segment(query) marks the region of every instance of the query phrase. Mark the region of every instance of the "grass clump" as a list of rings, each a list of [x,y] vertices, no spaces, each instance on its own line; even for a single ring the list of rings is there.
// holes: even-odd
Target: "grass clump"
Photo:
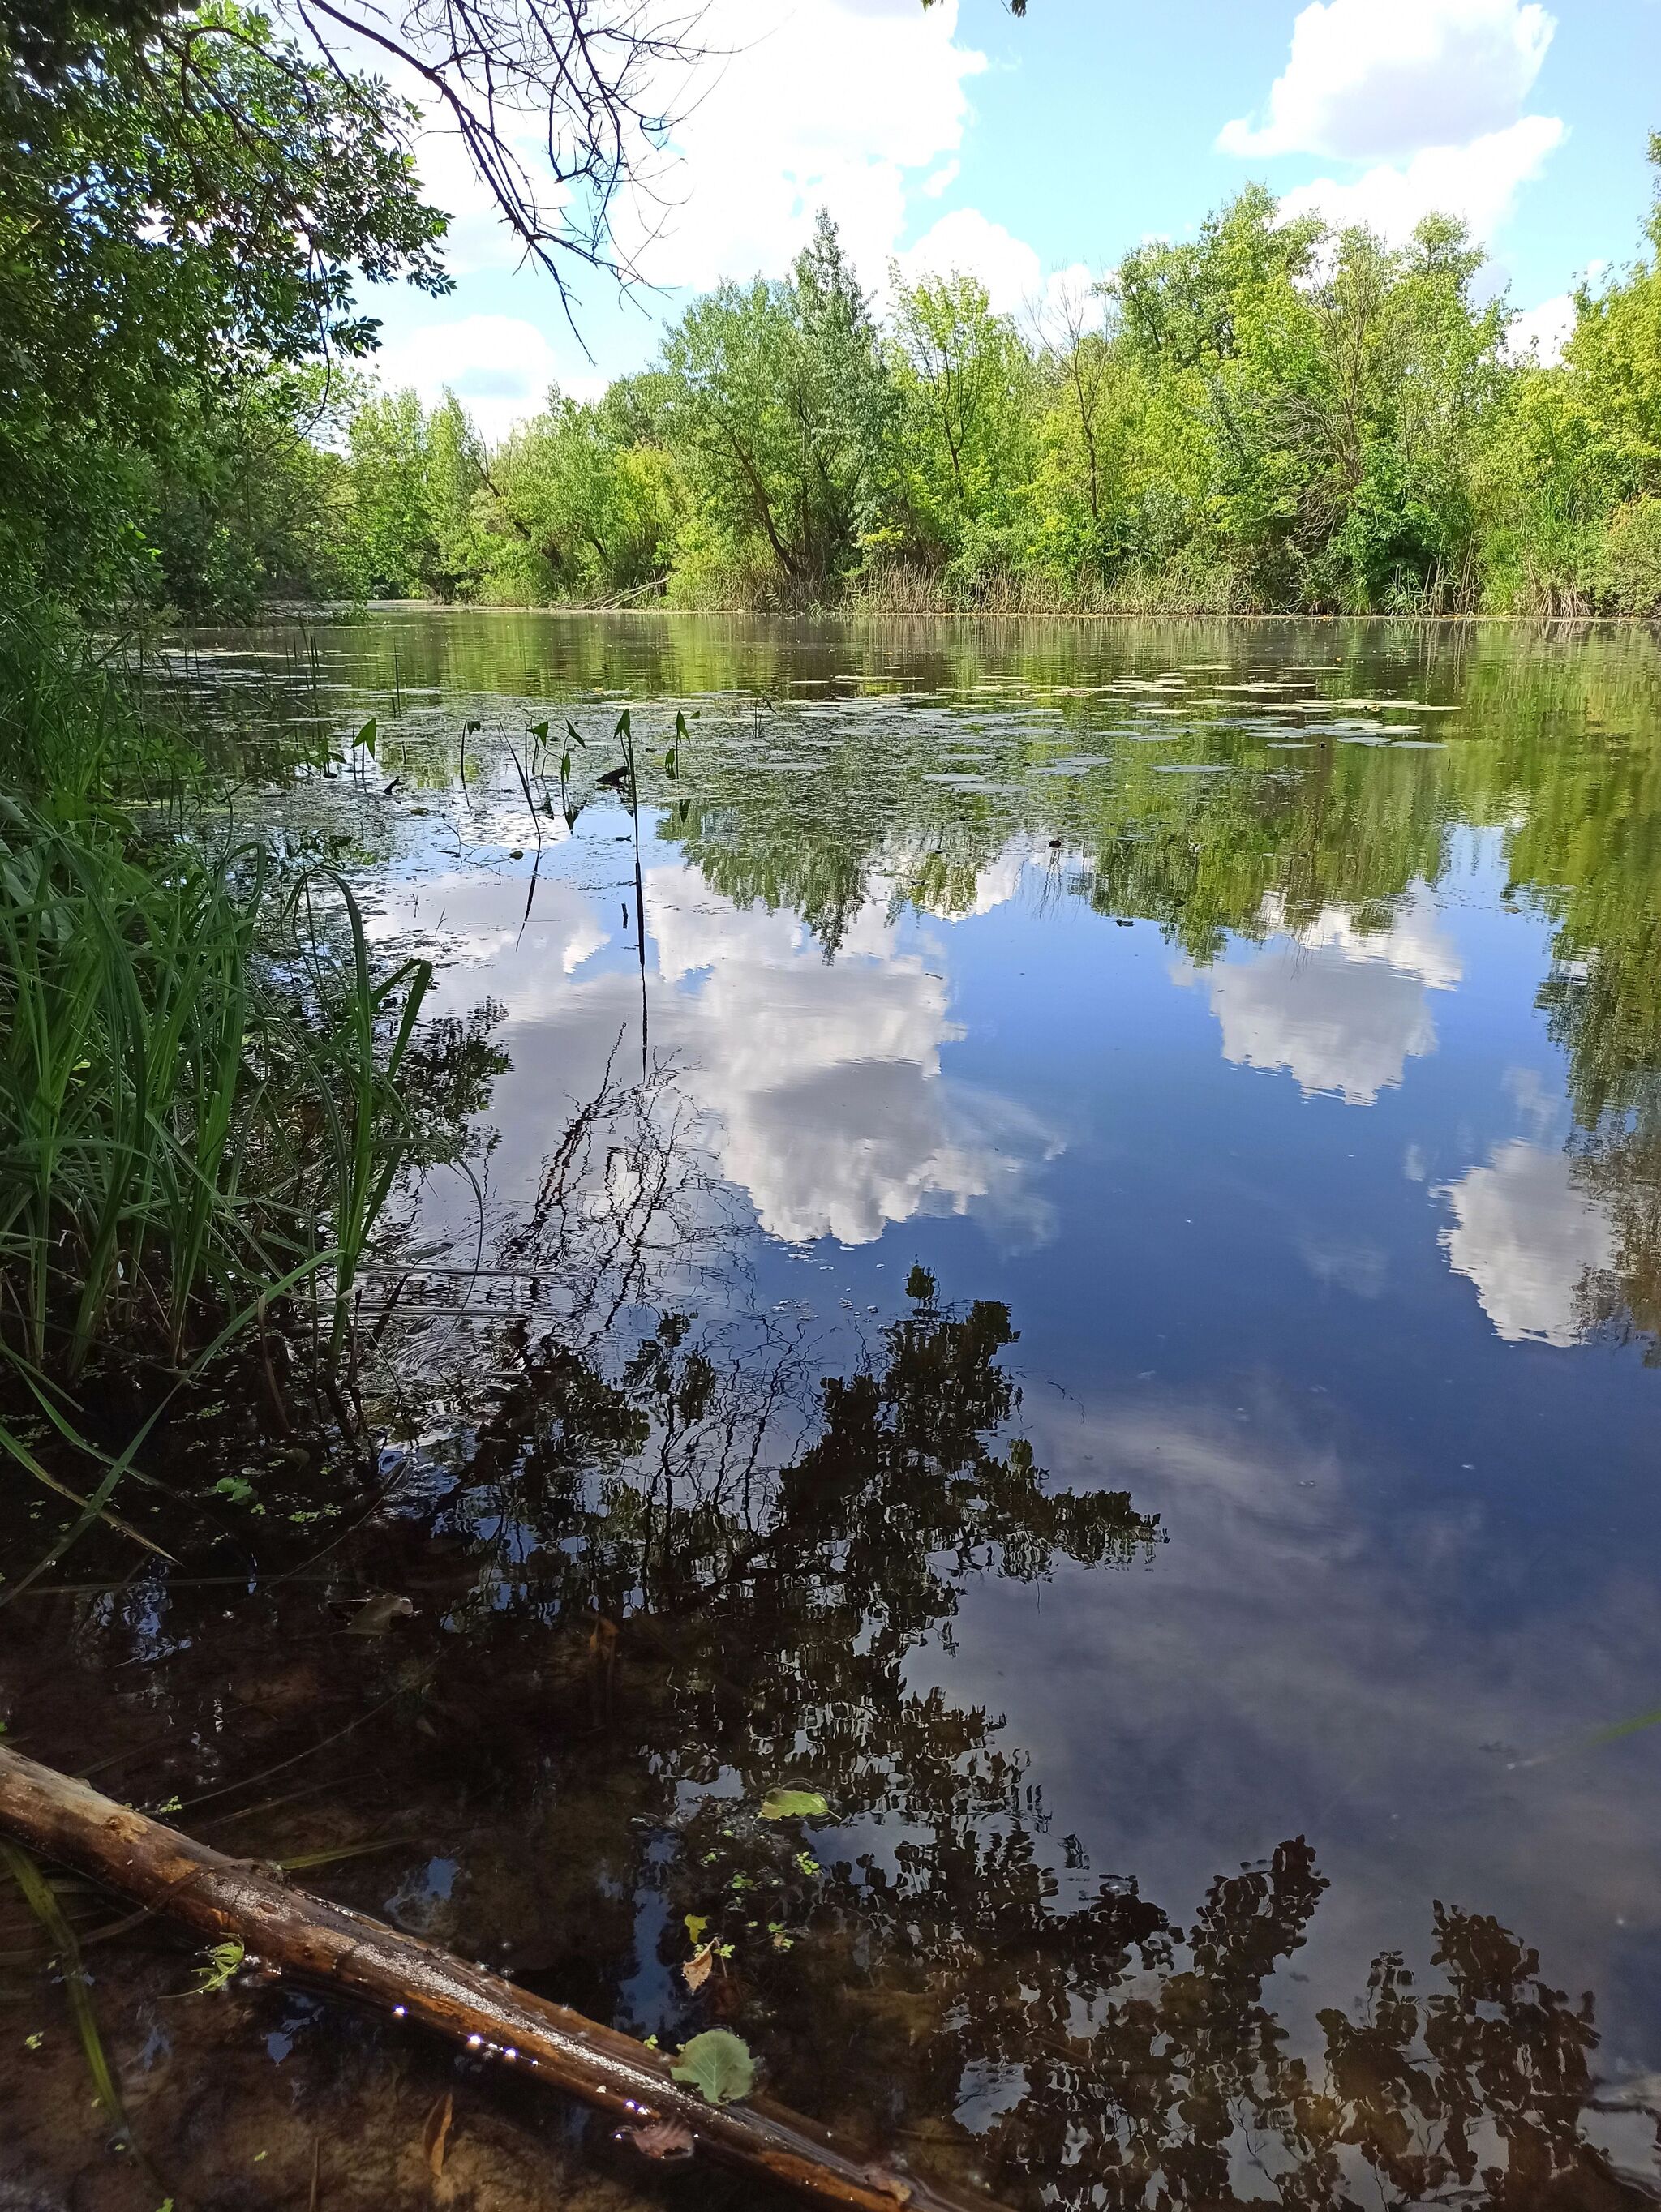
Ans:
[[[0,707],[11,683],[25,702],[3,744],[11,788],[0,792],[0,1443],[33,1474],[63,1490],[21,1436],[46,1430],[101,1465],[93,1509],[102,1511],[131,1454],[93,1443],[99,1407],[118,1400],[143,1434],[170,1397],[249,1330],[287,1339],[281,1366],[350,1427],[357,1274],[401,1177],[454,1142],[442,1111],[418,1100],[423,1073],[417,1036],[433,971],[424,960],[378,966],[351,889],[331,871],[289,871],[261,842],[192,836],[187,812],[123,808],[113,794],[119,762],[167,764],[158,748],[131,750],[137,709],[119,685],[16,623],[0,624]],[[30,689],[29,653],[43,674]]]

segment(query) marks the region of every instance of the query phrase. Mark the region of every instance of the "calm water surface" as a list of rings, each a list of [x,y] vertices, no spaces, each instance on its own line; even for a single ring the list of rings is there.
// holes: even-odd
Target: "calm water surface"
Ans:
[[[746,2035],[780,2095],[1024,2203],[1621,2203],[1654,2186],[1661,2084],[1661,1611],[1656,1607],[1661,1273],[1661,655],[1648,635],[1354,627],[824,627],[405,612],[300,633],[192,637],[184,662],[250,778],[238,811],[332,846],[386,948],[437,952],[440,1011],[478,1083],[475,1155],[411,1200],[399,1254],[373,1289],[416,1408],[382,1514],[319,1575],[246,1601],[154,1574],[113,1600],[59,1599],[50,1631],[137,1733],[153,1717],[190,1740],[156,1788],[209,1789],[316,1747],[311,1802],[243,1825],[260,1850],[397,1834],[331,1887],[665,2043],[722,2019]],[[605,787],[625,704],[638,750],[639,828]],[[733,1948],[700,1992],[684,1984],[689,1913]],[[827,1819],[764,1824],[755,1808],[780,1783],[823,1792]],[[407,1595],[385,1636],[343,1633],[348,1597]],[[43,1756],[82,1707],[44,1687]]]

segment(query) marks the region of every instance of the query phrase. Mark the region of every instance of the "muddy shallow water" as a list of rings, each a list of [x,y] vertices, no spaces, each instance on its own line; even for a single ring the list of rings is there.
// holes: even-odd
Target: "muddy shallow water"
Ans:
[[[300,1877],[666,2045],[717,2022],[745,2036],[775,2094],[910,2162],[1025,2204],[1638,2203],[1661,2191],[1656,1445],[1661,1321],[1661,653],[1647,635],[1355,626],[812,626],[395,611],[362,623],[183,641],[171,671],[210,714],[242,827],[326,850],[354,884],[385,951],[428,951],[476,1109],[468,1160],[407,1194],[362,1316],[383,1358],[375,1465],[320,1480],[240,1401],[207,1420],[214,1521],[173,1569],[88,1547],[0,1616],[0,1706],[19,1745],[237,1850],[312,1863]],[[135,2207],[329,2205],[755,2202],[702,2167],[656,2183],[594,2126],[400,2034],[276,1987],[192,1996],[187,1950],[147,1929],[86,1954],[149,2172],[109,2151],[64,2002],[13,1912],[0,2027],[0,2203]],[[458,2124],[441,2179],[423,2161],[422,2118],[453,2087]],[[612,787],[623,706],[636,744],[639,824]],[[825,1818],[762,1819],[778,1785],[822,1793]]]

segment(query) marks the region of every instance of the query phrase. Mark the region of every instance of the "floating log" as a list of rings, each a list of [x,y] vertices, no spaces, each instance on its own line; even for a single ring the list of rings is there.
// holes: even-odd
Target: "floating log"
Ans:
[[[0,1827],[32,1850],[214,1940],[239,1940],[249,1961],[420,2025],[476,2054],[536,2077],[636,2129],[678,2122],[709,2155],[822,2203],[866,2212],[998,2212],[987,2198],[944,2191],[912,2174],[891,2172],[840,2147],[828,2130],[763,2098],[713,2106],[693,2087],[672,2080],[666,2056],[411,1936],[291,1886],[270,1868],[227,1856],[0,1744]]]

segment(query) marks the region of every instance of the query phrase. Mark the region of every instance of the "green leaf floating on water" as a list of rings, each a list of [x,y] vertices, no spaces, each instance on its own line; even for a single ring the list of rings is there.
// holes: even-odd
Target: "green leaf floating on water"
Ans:
[[[793,1818],[826,1816],[830,1809],[826,1799],[818,1792],[792,1789],[775,1789],[767,1793],[759,1808],[761,1818],[769,1820],[778,1820]]]
[[[712,2029],[690,2039],[671,2065],[672,2078],[695,2085],[707,2102],[718,2106],[740,2101],[750,2094],[754,2086],[755,2067],[749,2049],[739,2037],[726,2029]]]

